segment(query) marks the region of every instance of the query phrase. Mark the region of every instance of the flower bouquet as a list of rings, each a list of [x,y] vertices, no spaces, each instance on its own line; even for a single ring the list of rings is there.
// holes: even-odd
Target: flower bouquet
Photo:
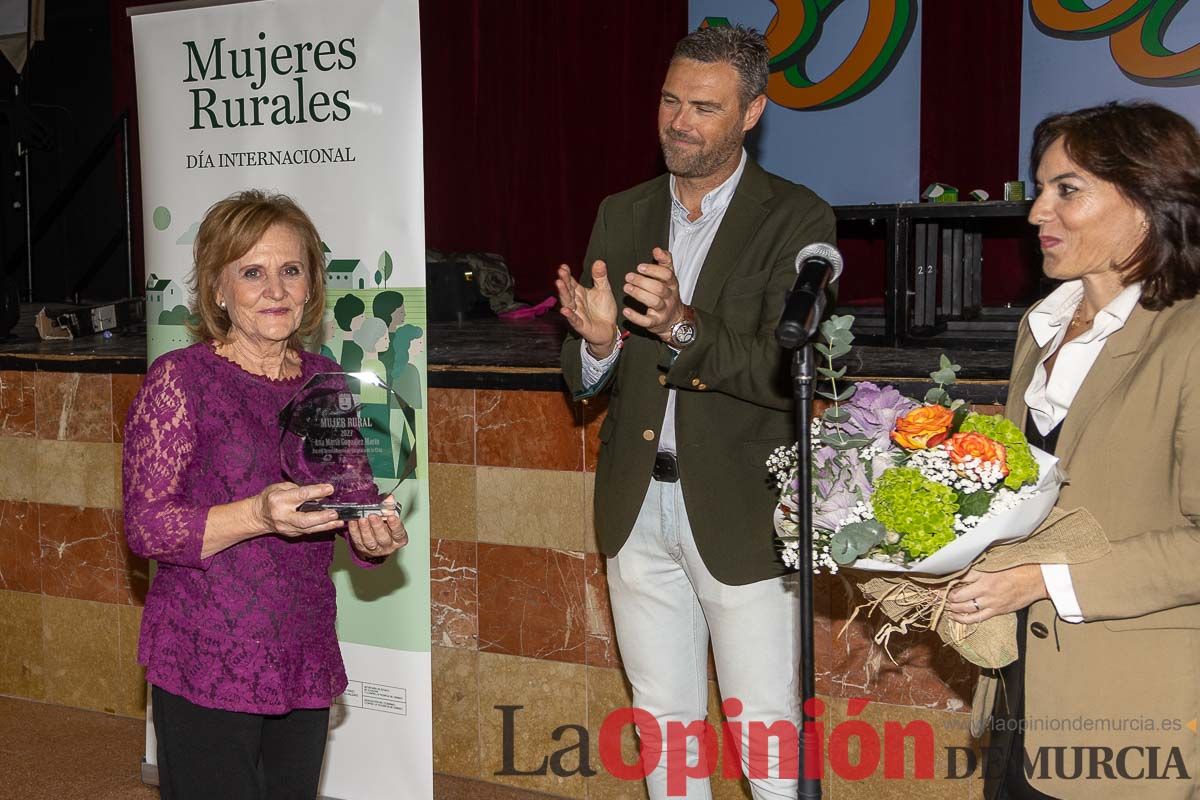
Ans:
[[[885,645],[891,633],[932,628],[968,659],[984,666],[1001,666],[1015,658],[1015,622],[1010,614],[970,627],[951,622],[942,614],[946,594],[966,568],[1001,569],[1023,563],[1071,563],[1093,557],[1101,544],[1089,539],[1079,514],[1051,516],[1062,480],[1056,458],[1030,445],[1020,429],[1004,417],[971,412],[962,400],[953,400],[948,390],[960,368],[943,355],[938,369],[930,374],[934,385],[919,402],[890,387],[864,382],[842,386],[847,368],[835,369],[833,361],[850,353],[852,316],[834,316],[821,325],[822,342],[813,346],[827,364],[817,372],[830,383],[830,390],[817,392],[831,404],[812,424],[812,560],[814,571],[835,573],[844,568],[884,574],[858,585],[868,600],[860,609],[882,609],[895,623],[884,626],[875,639]],[[774,526],[786,564],[798,565],[800,541],[796,447],[778,448],[766,462],[780,490]],[[1022,542],[1037,531],[1037,545]]]
[[[921,402],[903,396],[895,388],[866,382],[839,387],[846,369],[833,370],[833,360],[850,352],[852,316],[832,317],[821,326],[823,342],[813,346],[828,363],[817,371],[831,382],[831,390],[817,392],[832,404],[813,424],[812,472],[813,568],[836,573],[841,566],[870,571],[947,575],[969,565],[989,546],[1025,538],[1039,526],[1053,507],[1061,480],[1054,457],[1030,446],[1023,433],[1006,418],[970,412],[962,400],[951,400],[948,390],[960,368],[943,355],[939,369],[930,375],[935,385]],[[774,522],[785,562],[795,567],[799,553],[796,448],[778,448],[767,463],[781,491]]]

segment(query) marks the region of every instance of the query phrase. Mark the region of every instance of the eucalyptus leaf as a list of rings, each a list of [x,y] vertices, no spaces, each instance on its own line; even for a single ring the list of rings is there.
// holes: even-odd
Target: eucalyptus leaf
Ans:
[[[830,540],[832,556],[836,562],[843,565],[851,563],[867,553],[882,541],[886,532],[885,527],[876,520],[870,520],[848,524],[835,533]]]
[[[924,402],[928,404],[941,404],[948,396],[947,392],[938,386],[929,390],[924,397]]]
[[[819,389],[814,392],[817,396],[833,401],[837,400],[837,397],[832,393]]]
[[[956,376],[953,370],[941,370],[931,373],[931,379],[936,383],[942,385],[949,385],[956,382]]]
[[[853,449],[853,445],[847,445],[848,437],[834,433],[822,433],[818,438],[818,442],[840,449]]]
[[[826,345],[819,343],[815,343],[813,346],[815,351],[826,358],[830,358],[831,354],[829,349]]]
[[[848,565],[856,561],[858,557],[851,542],[846,538],[840,537],[835,533],[830,540],[830,555],[837,564],[842,565]]]
[[[857,389],[856,384],[850,384],[837,393],[836,400],[840,402],[847,400],[854,395]]]
[[[952,364],[950,360],[945,354],[941,354],[939,363],[940,363],[940,370],[946,370],[951,368]]]
[[[843,366],[840,370],[833,370],[822,367],[817,367],[817,372],[824,377],[831,380],[835,380],[843,378],[847,371],[847,367]]]
[[[849,343],[840,342],[836,342],[831,346],[829,356],[832,358],[838,358],[851,352],[852,348]]]
[[[835,407],[829,407],[822,415],[822,420],[835,424],[839,424],[847,422],[851,419],[851,415],[847,412]]]

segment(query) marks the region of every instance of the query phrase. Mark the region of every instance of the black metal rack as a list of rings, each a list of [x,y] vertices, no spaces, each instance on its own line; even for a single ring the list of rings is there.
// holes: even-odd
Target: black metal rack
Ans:
[[[855,314],[861,342],[893,347],[953,341],[959,347],[987,349],[1012,345],[1025,306],[988,307],[983,305],[983,240],[989,221],[1022,220],[1029,214],[1030,201],[990,202],[873,204],[834,207],[839,226],[839,238],[854,238],[853,223],[867,222],[872,227],[883,224],[886,253],[886,281],[882,308],[839,309],[839,312]]]

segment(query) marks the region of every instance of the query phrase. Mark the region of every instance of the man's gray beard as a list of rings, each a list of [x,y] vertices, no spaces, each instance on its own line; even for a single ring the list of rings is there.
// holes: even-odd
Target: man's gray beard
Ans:
[[[741,148],[744,137],[741,131],[735,129],[728,138],[720,142],[709,152],[700,151],[691,156],[677,151],[672,154],[671,145],[677,143],[667,134],[660,135],[660,143],[668,171],[678,178],[703,178],[713,174],[735,153]]]

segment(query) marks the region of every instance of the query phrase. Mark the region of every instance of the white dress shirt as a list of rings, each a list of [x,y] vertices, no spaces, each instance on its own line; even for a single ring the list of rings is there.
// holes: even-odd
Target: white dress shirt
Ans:
[[[1045,361],[1058,350],[1083,295],[1082,280],[1072,280],[1061,285],[1030,312],[1028,322],[1035,341],[1048,354],[1039,361],[1024,397],[1035,426],[1045,436],[1065,419],[1074,398],[1101,351],[1107,338],[1122,328],[1137,305],[1141,295],[1141,283],[1131,284],[1095,315],[1091,328],[1063,346],[1048,380]],[[1047,591],[1059,617],[1070,623],[1083,622],[1083,616],[1071,580],[1069,566],[1064,564],[1043,564],[1042,572]]]
[[[728,179],[703,197],[700,216],[694,221],[688,219],[689,211],[678,199],[675,175],[669,179],[672,204],[668,247],[678,282],[681,302],[689,304],[705,260],[744,171],[747,155],[743,149],[738,167]],[[589,388],[597,384],[617,360],[620,350],[616,348],[606,359],[600,360],[593,357],[586,346],[586,342],[581,342],[583,384]],[[658,447],[659,452],[676,453],[675,418],[676,390],[670,389]],[[623,280],[623,276],[610,276],[610,280]]]

